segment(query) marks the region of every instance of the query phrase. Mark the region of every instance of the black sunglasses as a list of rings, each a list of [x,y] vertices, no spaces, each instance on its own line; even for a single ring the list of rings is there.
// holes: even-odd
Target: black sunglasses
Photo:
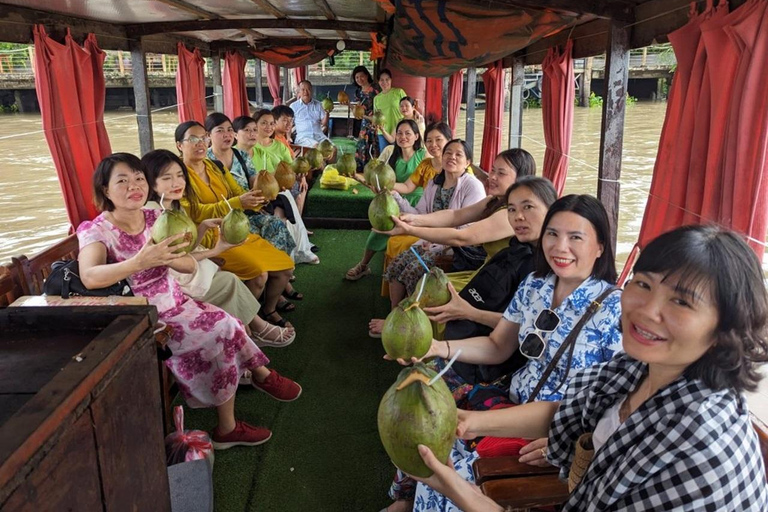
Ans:
[[[554,332],[560,324],[560,318],[552,309],[544,309],[539,314],[534,323],[534,331],[526,335],[519,347],[521,354],[530,359],[540,359],[543,355],[547,346],[547,342],[540,334]]]

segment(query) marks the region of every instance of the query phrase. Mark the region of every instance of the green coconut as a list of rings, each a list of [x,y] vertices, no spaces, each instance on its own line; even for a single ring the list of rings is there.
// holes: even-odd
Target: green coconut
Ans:
[[[379,126],[383,126],[386,120],[386,116],[380,110],[376,110],[373,114],[372,119],[374,125]]]
[[[384,163],[376,159],[372,159],[365,165],[363,169],[364,179],[366,183],[371,184],[371,179],[373,175],[373,171],[380,166],[384,165]]]
[[[389,192],[383,191],[375,196],[369,205],[368,214],[369,221],[374,229],[381,231],[388,231],[394,228],[394,222],[390,216],[397,216],[401,213],[398,204]]]
[[[304,157],[299,156],[295,159],[292,164],[292,170],[297,174],[307,174],[310,170],[310,164],[308,160]]]
[[[195,247],[197,240],[197,226],[182,210],[165,209],[155,222],[151,230],[151,235],[153,242],[157,244],[168,238],[179,234],[184,233],[184,237],[170,245],[172,247],[183,243],[188,242],[187,246],[174,251],[174,253],[188,253]]]
[[[429,319],[419,306],[419,303],[407,297],[391,311],[384,322],[381,334],[382,344],[387,354],[394,359],[403,359],[409,362],[412,357],[419,359],[427,353],[431,345],[433,337],[432,327]]]
[[[312,148],[306,155],[306,158],[309,163],[311,169],[321,169],[324,165],[324,159],[322,153],[317,149]]]
[[[334,147],[331,141],[327,139],[323,139],[317,146],[317,148],[323,156],[323,158],[327,160],[331,157],[333,153]]]
[[[384,162],[382,163],[371,171],[371,179],[368,183],[373,186],[376,191],[389,190],[389,191],[393,190],[396,182],[396,175],[391,166]]]
[[[341,156],[341,157],[336,164],[336,167],[340,174],[346,176],[354,176],[357,169],[357,163],[355,157],[352,153],[348,153]]]
[[[253,188],[261,191],[262,194],[267,201],[275,200],[280,190],[278,183],[274,175],[265,170],[261,170],[257,175],[254,183]]]
[[[332,111],[334,108],[334,103],[331,98],[326,97],[326,98],[322,100],[321,104],[322,104],[323,111],[324,110],[328,112]]]
[[[455,434],[458,422],[456,405],[450,390],[441,378],[429,386],[427,382],[437,374],[420,363],[401,371],[395,383],[387,390],[380,403],[378,411],[378,429],[383,446],[394,464],[404,472],[422,478],[429,478],[433,473],[424,463],[418,451],[418,445],[422,444],[430,448],[439,461],[446,464],[455,440]]]
[[[246,214],[240,209],[233,209],[222,219],[221,230],[221,234],[226,242],[230,244],[237,245],[245,241],[250,232],[249,220]]]
[[[435,307],[447,304],[451,299],[451,295],[448,286],[449,281],[443,270],[437,267],[432,267],[429,272],[424,274],[417,284],[411,298],[415,301],[421,292],[419,300],[420,307]]]

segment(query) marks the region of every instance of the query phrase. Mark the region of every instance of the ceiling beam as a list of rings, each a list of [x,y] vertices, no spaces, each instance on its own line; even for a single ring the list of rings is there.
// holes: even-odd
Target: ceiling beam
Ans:
[[[590,15],[606,19],[610,18],[627,22],[632,22],[634,3],[626,0],[547,0],[495,0],[495,3],[505,5],[511,7],[516,7],[539,10],[551,10],[574,15]]]
[[[326,0],[315,0],[315,3],[321,10],[328,20],[336,20],[337,16],[336,15]],[[340,29],[336,29],[336,31],[342,39],[349,39],[348,35],[345,31]]]
[[[258,51],[273,48],[310,45],[318,49],[327,50],[336,49],[337,39],[317,39],[309,40],[305,38],[270,38],[263,41],[255,41],[254,45],[252,46],[245,42],[222,40],[211,42],[211,51],[241,50],[254,49]],[[362,41],[352,40],[346,42],[346,50],[359,51],[363,51],[370,50],[370,41]]]
[[[385,28],[384,24],[366,22],[332,20],[287,18],[273,19],[254,18],[250,19],[233,19],[217,18],[215,19],[148,23],[124,25],[126,32],[135,37],[163,33],[208,30],[237,29],[292,29],[345,30],[363,32],[384,32]]]
[[[279,19],[283,19],[287,18],[287,15],[278,9],[267,0],[250,0],[255,4],[259,6],[263,9],[269,12],[274,16]],[[309,38],[314,38],[314,36],[303,28],[288,27],[293,28],[299,33]]]
[[[201,17],[208,20],[213,20],[224,19],[217,13],[206,10],[190,3],[184,0],[159,0],[161,3],[178,8],[190,13]],[[253,30],[240,30],[241,33],[258,39],[263,39],[267,36]],[[148,34],[138,34],[137,37],[144,35],[150,35]]]

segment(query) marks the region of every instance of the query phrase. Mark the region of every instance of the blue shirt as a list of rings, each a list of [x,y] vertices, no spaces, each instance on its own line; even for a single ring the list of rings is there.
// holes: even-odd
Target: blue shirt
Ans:
[[[612,284],[590,277],[583,282],[554,310],[561,320],[558,326],[552,333],[540,333],[546,344],[545,355],[537,360],[531,360],[511,377],[510,400],[521,405],[528,400],[553,357],[572,329],[586,312],[591,302],[599,297]],[[610,360],[614,353],[622,350],[622,341],[619,327],[621,312],[620,297],[621,293],[618,289],[604,300],[601,307],[582,328],[576,339],[569,377],[581,369]],[[551,308],[557,278],[554,273],[542,279],[530,274],[521,284],[503,316],[506,320],[519,324],[519,344],[530,333],[535,331],[534,323],[542,309]],[[557,389],[566,373],[567,367],[567,350],[561,357],[536,399],[540,401],[556,401],[561,399],[566,389],[567,383]]]

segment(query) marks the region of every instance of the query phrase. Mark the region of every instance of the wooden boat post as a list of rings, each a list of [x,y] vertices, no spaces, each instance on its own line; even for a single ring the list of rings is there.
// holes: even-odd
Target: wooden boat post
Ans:
[[[142,43],[141,38],[130,42],[133,87],[135,99],[135,107],[140,149],[141,154],[143,155],[154,149],[153,130],[152,126],[150,102],[148,77],[146,61],[146,55]]]
[[[525,76],[524,61],[518,57],[513,57],[511,69],[511,77],[509,109],[510,109],[509,122],[508,148],[522,148],[522,136],[523,92],[525,80]]]
[[[607,211],[610,225],[611,243],[615,253],[617,238],[620,192],[620,183],[622,150],[629,64],[629,54],[630,46],[629,35],[624,22],[611,19],[609,25],[609,32],[606,52],[605,87],[603,107],[597,195]]]
[[[263,104],[262,78],[261,59],[254,59],[255,67],[255,100],[257,105],[261,108]]]
[[[470,149],[474,152],[474,139],[475,117],[475,107],[476,89],[477,75],[476,68],[471,67],[467,69],[466,119],[465,139]]]
[[[224,109],[222,81],[221,54],[220,50],[213,53],[211,60],[211,69],[213,85],[214,103],[214,111],[223,113]]]

